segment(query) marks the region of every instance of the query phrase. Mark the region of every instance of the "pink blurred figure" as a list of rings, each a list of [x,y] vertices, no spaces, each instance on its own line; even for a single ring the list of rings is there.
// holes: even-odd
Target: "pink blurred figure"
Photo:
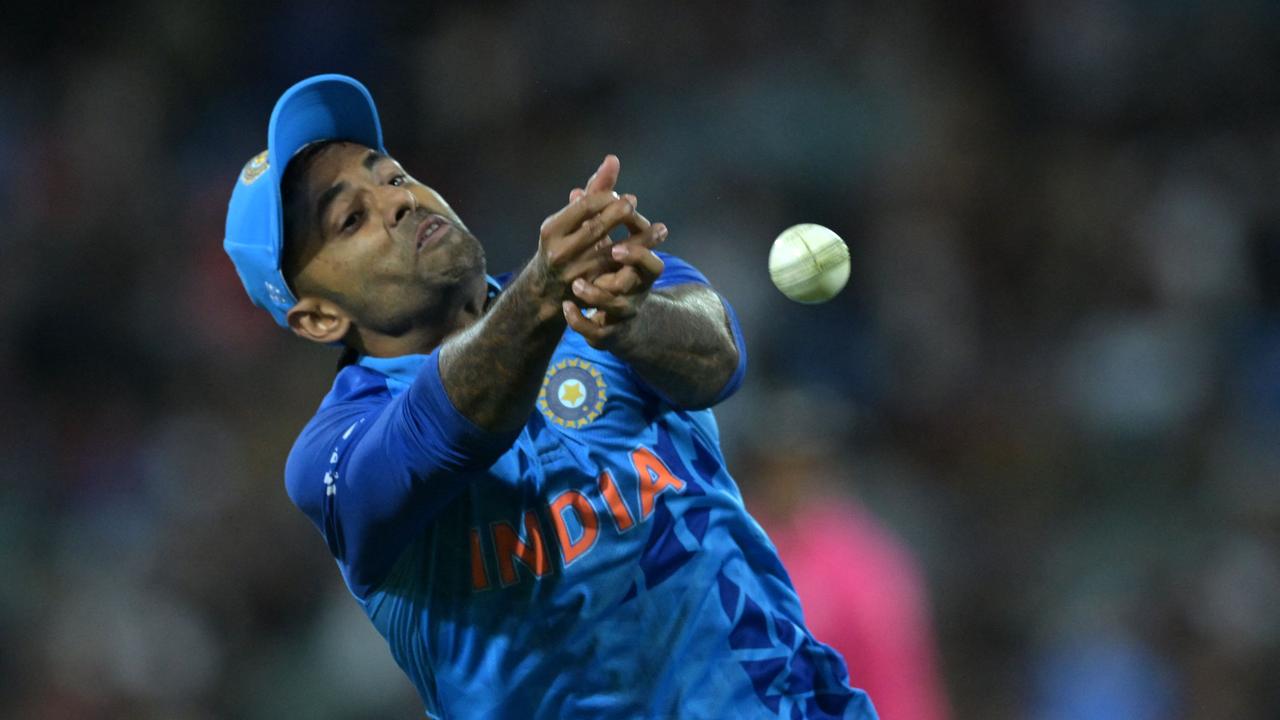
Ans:
[[[852,683],[867,692],[885,720],[947,720],[950,711],[939,673],[923,573],[909,549],[858,502],[828,485],[824,480],[833,470],[825,450],[792,445],[786,455],[760,457],[751,508],[775,545],[801,600],[807,625],[816,638],[837,650],[846,660]]]

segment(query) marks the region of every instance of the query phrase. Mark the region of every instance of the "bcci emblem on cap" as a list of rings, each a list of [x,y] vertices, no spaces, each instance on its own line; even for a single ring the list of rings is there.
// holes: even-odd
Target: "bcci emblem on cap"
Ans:
[[[546,375],[538,397],[538,407],[548,420],[562,427],[580,428],[595,420],[603,411],[607,387],[601,372],[586,361],[574,358],[561,361],[550,368]]]
[[[242,171],[242,180],[246,185],[251,184],[266,172],[269,166],[268,161],[268,151],[264,150],[247,162]]]

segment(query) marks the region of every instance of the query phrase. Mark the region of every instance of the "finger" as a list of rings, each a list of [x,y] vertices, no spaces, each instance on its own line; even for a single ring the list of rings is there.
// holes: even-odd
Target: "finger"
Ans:
[[[620,161],[616,155],[608,154],[594,174],[588,180],[585,187],[587,193],[598,192],[609,192],[614,190],[619,176],[620,168]]]
[[[604,169],[605,163],[609,157],[607,155],[598,167],[589,177],[584,186],[586,188],[591,188]]]
[[[591,347],[603,348],[615,331],[615,325],[607,324],[598,324],[585,317],[576,305],[570,301],[565,301],[562,305],[562,310],[567,323],[574,330],[583,336]]]
[[[600,212],[611,203],[620,200],[615,193],[595,193],[585,195],[580,199],[567,205],[559,211],[545,219],[540,229],[540,236],[543,241],[556,237],[564,235],[581,224],[585,218]]]
[[[624,265],[634,268],[638,274],[644,286],[651,285],[661,274],[665,266],[664,262],[650,249],[641,245],[628,245],[618,244],[613,247],[611,252],[614,260]]]
[[[581,278],[591,282],[603,274],[614,272],[622,268],[621,264],[613,260],[610,251],[611,244],[598,249],[593,248],[566,264],[559,272],[559,276],[567,280]]]
[[[657,223],[647,227],[643,230],[635,233],[615,244],[621,245],[640,246],[651,248],[655,248],[662,244],[668,238],[668,230],[664,223]]]
[[[643,283],[637,271],[632,266],[623,266],[616,271],[602,274],[591,281],[595,286],[606,292],[616,295],[630,295],[640,289]]]
[[[567,280],[582,277],[592,280],[601,273],[617,270],[621,265],[612,258],[610,251],[613,241],[608,235],[612,230],[622,224],[629,211],[625,201],[620,200],[606,208],[600,213],[585,220],[578,230],[566,237],[554,240],[547,252],[548,262],[555,268],[558,276]]]
[[[580,254],[561,271],[561,276],[568,278],[584,277],[593,283],[599,275],[618,271],[623,265],[612,256],[611,249],[614,245],[613,240],[606,235],[598,240],[591,251]],[[655,248],[664,242],[668,233],[665,224],[657,223],[623,240],[619,244],[636,245],[649,248]],[[626,292],[632,292],[635,288],[629,288]]]
[[[623,224],[633,235],[647,230],[650,226],[650,221],[642,215],[636,213],[634,219],[630,219]],[[623,194],[622,197],[632,203],[633,206],[638,206],[638,200],[634,194]]]
[[[598,286],[580,278],[573,282],[572,287],[574,295],[582,301],[580,305],[587,307],[592,307],[614,318],[627,318],[636,315],[635,306],[625,298],[617,296],[602,289]]]
[[[635,213],[634,207],[624,199],[618,198],[604,207],[597,213],[585,218],[577,229],[565,236],[559,244],[561,249],[556,253],[566,258],[575,257],[598,242],[607,239],[608,233]]]
[[[625,224],[629,231],[634,234],[643,232],[649,229],[651,225],[650,221],[642,215],[637,212],[633,221],[629,221]],[[629,194],[624,194],[623,197],[633,204],[634,207],[638,207],[638,200],[635,195]]]
[[[588,193],[582,188],[574,188],[569,195],[569,202],[575,202]],[[623,194],[622,197],[630,202],[634,206],[638,206],[638,198],[633,194]],[[641,218],[642,222],[645,219]]]

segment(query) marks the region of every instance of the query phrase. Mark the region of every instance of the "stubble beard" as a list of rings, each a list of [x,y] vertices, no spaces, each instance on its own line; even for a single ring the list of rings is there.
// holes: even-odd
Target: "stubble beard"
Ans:
[[[480,309],[484,307],[486,259],[483,248],[477,239],[466,230],[455,226],[458,237],[450,243],[453,247],[436,249],[450,253],[445,267],[420,275],[417,282],[408,283],[377,304],[369,303],[359,309],[357,316],[363,319],[359,324],[382,335],[399,337],[421,328],[433,328],[447,332],[446,326],[467,306],[478,302]]]

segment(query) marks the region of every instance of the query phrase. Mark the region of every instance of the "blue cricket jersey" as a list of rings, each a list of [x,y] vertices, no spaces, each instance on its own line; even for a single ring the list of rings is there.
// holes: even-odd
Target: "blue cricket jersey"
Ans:
[[[478,429],[453,407],[440,380],[437,354],[362,359],[338,372],[332,389],[296,442],[286,465],[288,495],[320,530],[348,586],[417,688],[431,718],[877,718],[867,695],[850,687],[842,658],[807,632],[796,595],[769,539],[747,512],[723,459],[712,411],[675,408],[616,356],[593,348],[569,328],[553,354],[535,409],[519,433],[495,434]],[[707,281],[687,263],[663,253],[666,268],[654,288]],[[721,399],[737,388],[745,366],[745,350],[736,318],[726,303],[741,361]]]

